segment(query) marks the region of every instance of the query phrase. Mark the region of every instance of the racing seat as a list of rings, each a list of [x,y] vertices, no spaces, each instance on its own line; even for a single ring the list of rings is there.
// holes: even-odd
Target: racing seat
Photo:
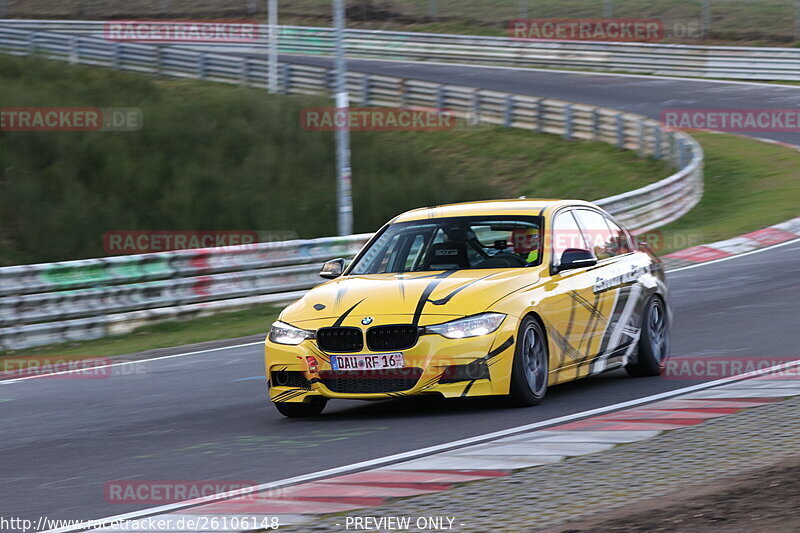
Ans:
[[[470,268],[471,266],[468,258],[466,242],[448,242],[433,244],[424,265],[424,270],[453,270]]]

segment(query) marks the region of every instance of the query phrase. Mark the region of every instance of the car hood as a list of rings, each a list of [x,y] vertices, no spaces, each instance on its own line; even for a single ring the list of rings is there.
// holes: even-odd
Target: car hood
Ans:
[[[362,317],[403,316],[403,322],[425,325],[424,317],[433,315],[439,318],[445,315],[455,318],[476,314],[487,310],[492,304],[518,290],[536,283],[539,279],[538,268],[521,269],[464,270],[454,271],[346,276],[321,285],[309,291],[302,299],[288,307],[281,316],[282,322],[316,328],[333,325],[357,325]]]

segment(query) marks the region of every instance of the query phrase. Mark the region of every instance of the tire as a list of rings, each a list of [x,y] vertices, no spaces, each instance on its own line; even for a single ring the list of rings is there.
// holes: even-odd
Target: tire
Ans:
[[[511,405],[522,407],[534,406],[540,403],[546,395],[548,385],[549,365],[549,352],[547,344],[547,337],[543,327],[539,321],[532,317],[526,317],[522,322],[519,329],[512,370],[510,390],[508,398]]]
[[[666,307],[663,300],[658,296],[652,296],[648,302],[643,313],[640,338],[638,344],[637,357],[626,366],[626,370],[631,377],[642,377],[657,376],[662,374],[666,361],[670,354],[670,326]]]
[[[327,399],[321,398],[315,398],[310,401],[303,403],[274,402],[275,406],[280,413],[286,417],[293,418],[306,418],[319,416],[323,411],[327,403]]]

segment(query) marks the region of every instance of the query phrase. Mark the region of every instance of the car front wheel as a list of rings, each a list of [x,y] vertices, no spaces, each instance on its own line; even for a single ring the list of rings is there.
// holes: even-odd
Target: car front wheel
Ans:
[[[513,364],[509,399],[514,406],[531,406],[539,404],[545,396],[548,386],[549,362],[549,354],[546,335],[543,327],[539,321],[532,317],[526,317],[522,322],[519,330]]]

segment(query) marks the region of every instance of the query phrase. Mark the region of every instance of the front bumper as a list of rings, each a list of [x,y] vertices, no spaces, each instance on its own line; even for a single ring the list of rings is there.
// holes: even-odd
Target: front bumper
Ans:
[[[265,344],[265,357],[270,399],[274,402],[305,402],[315,398],[374,400],[426,394],[436,394],[446,397],[466,397],[508,394],[514,348],[515,320],[508,316],[497,331],[485,336],[454,340],[433,334],[421,336],[414,347],[403,351],[406,372],[378,371],[374,374],[366,372],[357,374],[360,378],[377,380],[362,388],[373,392],[336,392],[339,387],[330,377],[332,369],[329,355],[321,351],[313,340],[307,340],[297,346],[278,345],[267,340]],[[398,389],[396,380],[381,390],[381,380],[396,374],[404,375],[409,388]],[[272,378],[275,372],[291,373],[293,379],[287,384],[279,384]],[[306,359],[313,356],[318,364],[317,372],[311,372]],[[381,354],[364,349],[363,354]],[[418,369],[419,379],[410,369]]]

